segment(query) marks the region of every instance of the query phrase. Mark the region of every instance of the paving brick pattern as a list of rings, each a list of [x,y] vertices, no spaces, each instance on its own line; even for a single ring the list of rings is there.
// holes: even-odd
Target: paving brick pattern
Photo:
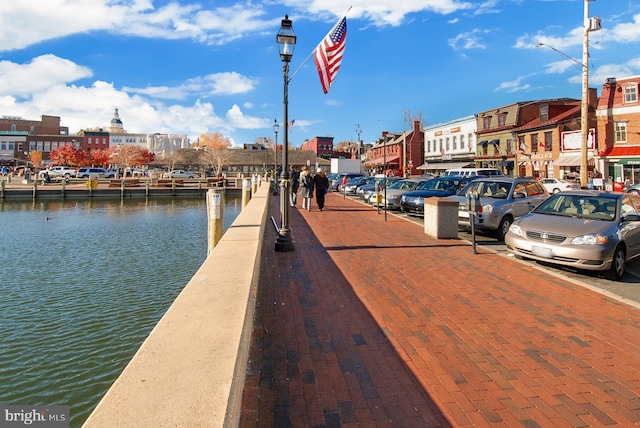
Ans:
[[[484,249],[474,256],[470,244],[461,240],[436,240],[425,235],[419,225],[385,214],[336,194],[329,194],[325,211],[289,209],[296,249],[290,253],[274,253],[275,229],[268,226],[263,251],[255,323],[240,423],[242,427],[354,427],[394,426],[405,427],[491,426],[558,427],[640,426],[640,311],[629,306]],[[279,199],[273,196],[268,211],[279,222]]]

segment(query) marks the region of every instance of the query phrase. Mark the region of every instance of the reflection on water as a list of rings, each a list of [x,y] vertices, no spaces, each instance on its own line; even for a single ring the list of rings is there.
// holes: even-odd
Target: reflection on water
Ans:
[[[5,201],[0,203],[0,339],[0,403],[23,405],[71,405],[71,426],[80,426],[125,366],[154,326],[205,259],[207,251],[207,227],[206,204],[204,200],[176,199],[139,201],[90,199],[79,201]],[[240,200],[227,196],[224,212],[226,230],[240,211]]]

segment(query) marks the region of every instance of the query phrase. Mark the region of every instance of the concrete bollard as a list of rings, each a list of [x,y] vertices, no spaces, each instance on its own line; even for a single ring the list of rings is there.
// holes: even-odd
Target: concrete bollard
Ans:
[[[258,188],[258,177],[255,173],[252,177],[252,194],[254,194],[257,192]]]
[[[250,200],[251,198],[251,180],[249,179],[243,179],[242,183],[242,207],[246,206]]]
[[[424,233],[439,239],[454,239],[458,238],[458,202],[447,198],[426,198],[424,204]]]
[[[208,256],[212,252],[222,237],[223,233],[224,203],[224,189],[209,189],[207,193],[208,232]]]

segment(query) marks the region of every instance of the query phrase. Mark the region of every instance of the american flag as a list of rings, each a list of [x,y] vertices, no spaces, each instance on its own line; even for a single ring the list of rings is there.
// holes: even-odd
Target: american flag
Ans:
[[[347,23],[344,16],[325,37],[314,51],[314,59],[319,75],[322,87],[325,94],[329,92],[332,83],[340,67],[346,43]]]

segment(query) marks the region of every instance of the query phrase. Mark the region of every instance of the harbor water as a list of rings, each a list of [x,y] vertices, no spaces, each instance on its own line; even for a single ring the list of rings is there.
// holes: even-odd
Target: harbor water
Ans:
[[[0,202],[0,403],[14,405],[70,405],[72,427],[80,427],[153,328],[206,258],[207,250],[207,224],[206,201],[197,199],[121,200],[92,199],[79,201],[36,201]],[[224,231],[234,221],[241,209],[241,200],[227,195],[224,210]]]

